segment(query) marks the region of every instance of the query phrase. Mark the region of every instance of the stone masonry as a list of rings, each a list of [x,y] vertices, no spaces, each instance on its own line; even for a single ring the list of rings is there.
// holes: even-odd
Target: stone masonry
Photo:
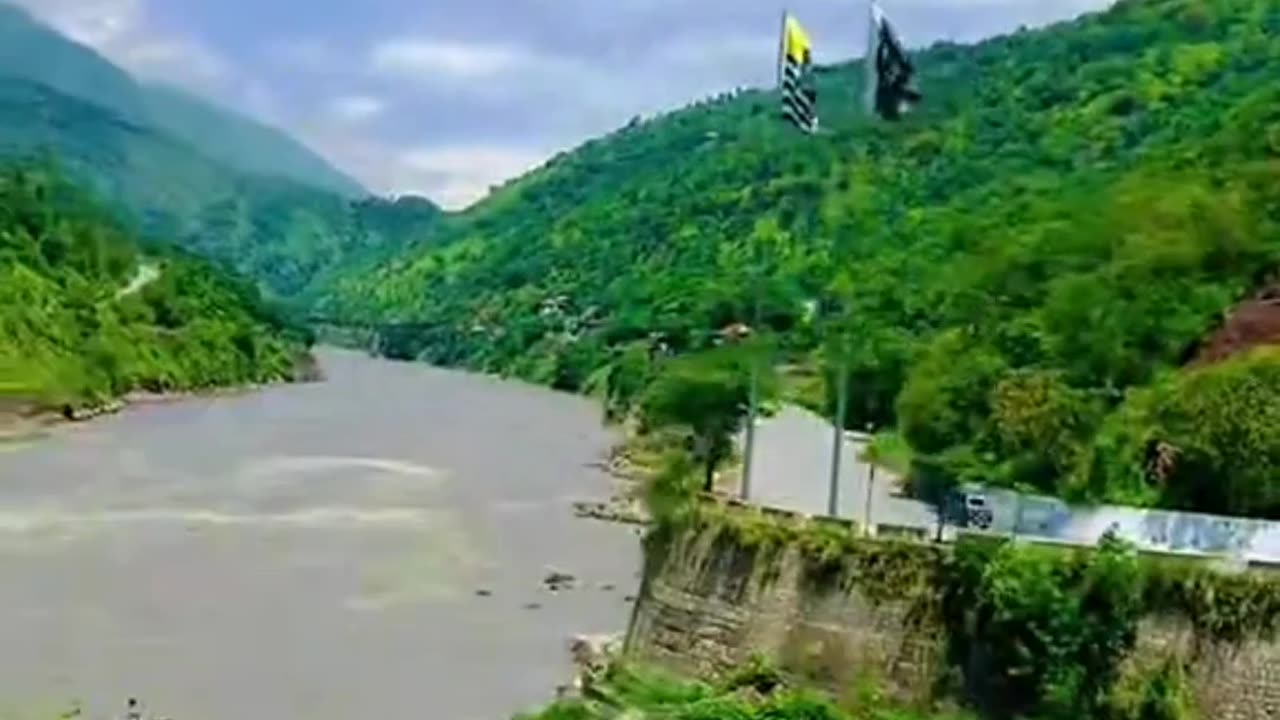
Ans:
[[[661,557],[652,557],[626,641],[627,657],[687,674],[711,676],[740,665],[758,653],[773,659],[782,670],[841,695],[863,682],[875,682],[906,703],[929,701],[946,666],[944,629],[937,615],[909,597],[873,601],[849,582],[815,582],[798,552],[792,549],[758,550],[746,548],[714,529],[688,532],[672,541]],[[1201,716],[1218,720],[1280,720],[1280,642],[1247,641],[1236,645],[1198,636],[1186,620],[1153,616],[1141,624],[1136,648],[1125,667],[1147,667],[1175,657],[1187,662]]]

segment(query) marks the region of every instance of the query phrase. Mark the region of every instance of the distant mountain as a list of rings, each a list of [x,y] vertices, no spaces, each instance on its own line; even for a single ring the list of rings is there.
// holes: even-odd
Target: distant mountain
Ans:
[[[332,167],[323,159],[283,132],[267,126],[176,89],[157,85],[145,85],[145,99],[151,122],[157,127],[185,140],[206,154],[236,169],[260,175],[278,175],[284,178],[349,197],[362,197],[370,194],[361,184]]]
[[[25,12],[0,0],[0,81],[14,79],[42,84],[70,97],[80,99],[111,111],[125,122],[164,131],[229,168],[255,174],[274,175],[350,197],[368,195],[367,190],[285,133],[172,88],[140,83],[92,50],[76,43],[34,20]]]
[[[0,0],[0,159],[48,155],[82,186],[93,191],[145,237],[175,244],[220,262],[256,280],[272,296],[297,300],[320,279],[337,277],[349,263],[364,268],[393,250],[424,239],[443,213],[430,201],[419,198],[390,201],[374,198],[286,135],[175,90],[142,85],[89,49],[68,41]]]
[[[168,241],[225,264],[257,280],[274,296],[289,298],[299,295],[320,275],[351,262],[367,262],[385,248],[400,247],[421,235],[442,214],[435,205],[422,199],[411,203],[366,199],[356,200],[289,180],[238,171],[212,159],[161,130],[135,124],[102,107],[30,81],[0,78],[0,157],[23,158],[48,152],[65,171],[114,207],[146,237]]]

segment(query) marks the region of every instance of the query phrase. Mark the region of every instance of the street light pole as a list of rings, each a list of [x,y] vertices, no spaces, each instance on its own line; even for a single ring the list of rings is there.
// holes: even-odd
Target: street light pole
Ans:
[[[863,532],[868,536],[873,534],[873,511],[872,506],[876,467],[874,454],[867,451],[863,453],[868,469],[864,507]],[[866,426],[866,433],[869,443],[874,442],[874,423],[868,422]]]
[[[876,467],[874,463],[868,463],[868,478],[865,503],[864,533],[871,535],[872,521],[872,510],[873,488],[875,480],[875,471]]]
[[[848,367],[842,360],[837,369],[836,409],[835,420],[833,426],[833,447],[827,511],[828,517],[839,517],[839,494],[840,474],[844,441],[844,431],[847,409],[848,383]]]
[[[750,500],[752,464],[754,449],[755,428],[758,412],[758,377],[759,373],[758,361],[753,354],[750,360],[750,367],[749,408],[744,443],[743,471],[740,492],[741,498],[744,502]]]

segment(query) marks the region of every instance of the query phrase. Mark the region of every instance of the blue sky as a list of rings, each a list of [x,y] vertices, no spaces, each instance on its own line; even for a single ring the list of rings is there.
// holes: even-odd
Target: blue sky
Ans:
[[[773,76],[780,0],[15,0],[36,15],[140,76],[177,84],[287,130],[378,193],[422,193],[453,209],[473,202],[491,186],[634,116],[671,109],[703,96],[738,87],[769,84]],[[940,38],[970,41],[1025,25],[1035,26],[1105,6],[1110,0],[881,0],[909,45],[922,45]],[[831,62],[861,52],[866,10],[863,0],[791,0],[790,8],[812,31],[817,62]]]

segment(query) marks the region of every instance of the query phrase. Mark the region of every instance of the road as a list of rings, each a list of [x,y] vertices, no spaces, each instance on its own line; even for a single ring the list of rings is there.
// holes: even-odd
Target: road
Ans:
[[[827,515],[830,481],[833,435],[830,423],[820,416],[795,406],[784,406],[776,415],[759,420],[756,432],[751,499],[763,505],[814,515]],[[865,522],[869,500],[872,520],[875,524],[930,529],[937,523],[932,508],[924,503],[898,496],[899,479],[882,468],[877,468],[872,482],[872,466],[860,460],[868,438],[855,434],[846,434],[840,477],[838,516]],[[872,490],[868,498],[868,484]]]
[[[1110,505],[1068,506],[1062,500],[991,487],[980,490],[993,521],[984,531],[1033,541],[1094,546],[1105,533],[1113,532],[1145,551],[1229,560],[1234,566],[1250,562],[1270,567],[1280,565],[1280,522]],[[775,416],[761,419],[757,427],[751,502],[815,516],[826,516],[832,449],[832,430],[826,419],[799,408],[787,406]],[[880,468],[871,487],[870,518],[878,533],[890,526],[936,532],[938,519],[931,505],[894,495],[898,480]],[[837,516],[864,523],[867,516],[869,466],[859,459],[866,438],[848,434],[844,454]],[[957,528],[949,525],[943,535],[954,538]]]
[[[145,263],[140,265],[135,274],[128,284],[117,292],[115,296],[117,300],[136,293],[140,291],[160,277],[161,271],[158,265],[151,263]]]

